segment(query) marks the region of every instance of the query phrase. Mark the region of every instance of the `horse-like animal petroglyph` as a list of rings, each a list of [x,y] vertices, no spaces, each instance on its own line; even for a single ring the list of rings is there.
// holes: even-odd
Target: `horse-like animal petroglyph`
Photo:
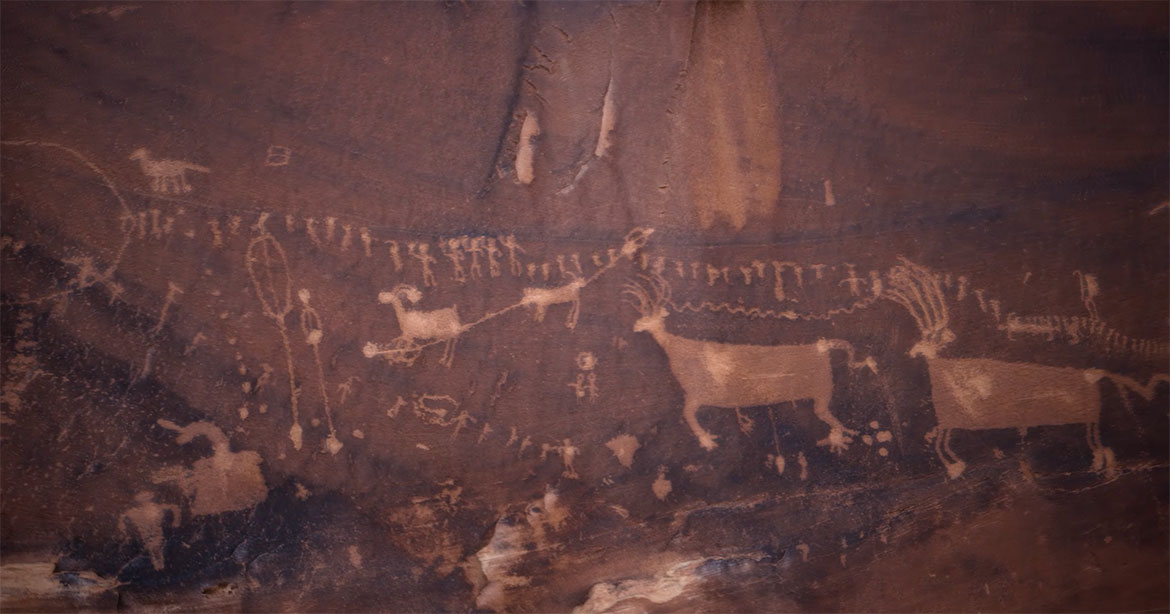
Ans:
[[[829,427],[829,435],[817,445],[828,445],[835,452],[844,452],[856,432],[845,427],[830,411],[833,386],[830,350],[846,350],[851,368],[869,367],[876,374],[876,366],[872,358],[855,362],[852,345],[840,340],[823,340],[815,344],[769,346],[712,342],[685,338],[667,332],[665,321],[669,314],[665,307],[670,303],[670,286],[661,277],[643,276],[650,289],[639,283],[627,283],[622,293],[641,316],[634,324],[633,331],[649,333],[667,355],[671,370],[684,392],[684,418],[704,449],[717,448],[716,437],[701,427],[696,414],[701,407],[737,408],[769,405],[813,399],[815,415]]]
[[[551,288],[539,288],[531,287],[523,288],[522,305],[533,307],[533,319],[539,322],[543,321],[548,308],[553,305],[569,303],[570,307],[565,324],[567,328],[574,329],[577,323],[580,309],[580,298],[579,293],[586,283],[585,278],[579,277],[569,272],[574,278],[566,284]]]
[[[144,174],[151,179],[151,188],[153,192],[162,193],[185,194],[191,192],[193,188],[186,180],[186,171],[205,173],[211,172],[208,167],[178,160],[160,160],[152,159],[149,150],[142,148],[138,148],[130,155],[129,159],[138,161]]]
[[[914,319],[922,337],[909,351],[910,356],[921,356],[926,360],[931,382],[931,394],[938,425],[935,441],[936,452],[951,478],[958,478],[967,466],[950,448],[950,437],[954,429],[979,430],[1074,424],[1085,424],[1087,442],[1093,453],[1093,470],[1113,472],[1114,453],[1101,443],[1099,427],[1101,410],[1100,379],[1110,378],[1123,396],[1127,390],[1136,392],[1148,401],[1152,400],[1158,382],[1170,382],[1168,375],[1156,374],[1144,386],[1130,378],[1096,369],[1083,369],[977,358],[939,358],[939,352],[957,338],[950,329],[948,312],[940,276],[904,258],[890,271],[886,296],[906,309]]]

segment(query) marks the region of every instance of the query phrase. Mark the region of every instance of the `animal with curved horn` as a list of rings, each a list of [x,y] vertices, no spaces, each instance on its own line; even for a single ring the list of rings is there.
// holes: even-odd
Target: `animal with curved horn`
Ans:
[[[1095,369],[1084,369],[1012,362],[981,358],[939,358],[939,351],[956,339],[950,328],[947,306],[938,275],[904,258],[890,272],[885,296],[904,307],[914,319],[921,333],[921,340],[910,349],[909,355],[925,357],[930,376],[932,398],[938,425],[935,443],[936,452],[951,478],[958,478],[967,466],[949,446],[953,430],[1023,429],[1048,425],[1084,424],[1086,428],[1086,439],[1093,453],[1093,470],[1113,472],[1114,453],[1101,443],[1099,427],[1101,410],[1100,379],[1109,378],[1123,395],[1127,389],[1136,392],[1148,401],[1152,400],[1158,382],[1170,382],[1170,376],[1155,374],[1145,386],[1127,377]]]
[[[634,324],[633,331],[649,333],[667,355],[671,370],[684,392],[684,418],[704,449],[717,448],[716,437],[701,426],[696,414],[701,407],[739,408],[772,405],[811,399],[814,403],[814,414],[829,427],[829,435],[817,445],[828,445],[836,453],[844,451],[857,432],[845,427],[830,411],[833,384],[830,350],[846,350],[851,368],[867,367],[877,373],[872,358],[854,362],[852,345],[840,340],[823,340],[812,344],[771,346],[723,343],[684,338],[667,332],[665,321],[669,314],[665,307],[670,303],[670,285],[659,276],[640,276],[651,288],[633,282],[624,284],[623,299],[634,307],[641,316]]]
[[[414,304],[421,300],[422,294],[416,287],[406,284],[400,284],[389,291],[379,293],[378,297],[379,303],[391,305],[395,312],[401,332],[399,340],[410,343],[419,342],[446,341],[445,348],[439,363],[449,367],[452,363],[455,345],[458,337],[465,329],[454,306],[440,309],[426,311],[411,309],[403,301]],[[365,350],[367,358],[378,354],[377,349],[368,344]]]

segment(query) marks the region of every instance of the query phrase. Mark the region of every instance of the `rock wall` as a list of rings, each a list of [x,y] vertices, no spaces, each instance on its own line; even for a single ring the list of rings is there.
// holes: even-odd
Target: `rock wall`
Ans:
[[[403,611],[1117,611],[1167,608],[1170,366],[1168,7],[1155,3],[999,4],[596,3],[6,3],[0,7],[2,417],[0,421],[0,582],[4,610]]]

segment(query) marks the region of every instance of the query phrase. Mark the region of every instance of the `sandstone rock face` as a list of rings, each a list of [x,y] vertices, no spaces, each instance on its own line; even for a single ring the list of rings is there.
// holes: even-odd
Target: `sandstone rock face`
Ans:
[[[687,611],[1141,611],[1167,608],[1170,319],[1167,7],[1162,4],[430,3],[76,4],[7,2],[1,6],[0,413],[0,606],[6,611],[78,610],[664,612]]]

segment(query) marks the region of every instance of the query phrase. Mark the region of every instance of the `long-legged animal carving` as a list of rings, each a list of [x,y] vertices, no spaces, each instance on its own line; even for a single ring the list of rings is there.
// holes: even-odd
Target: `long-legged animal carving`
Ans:
[[[400,339],[412,343],[445,340],[446,344],[440,363],[448,367],[452,364],[455,345],[458,337],[464,330],[455,307],[426,311],[414,310],[404,305],[403,299],[413,305],[422,299],[422,294],[415,286],[400,284],[389,291],[379,293],[378,298],[380,303],[389,304],[393,307],[401,330]]]
[[[716,437],[701,427],[696,412],[702,407],[739,408],[770,405],[813,399],[815,415],[829,427],[828,437],[818,442],[839,453],[846,449],[856,431],[847,428],[829,411],[833,385],[830,351],[836,349],[848,351],[850,368],[868,367],[877,372],[872,357],[862,361],[853,361],[853,349],[846,341],[830,340],[812,344],[771,346],[732,344],[688,339],[666,332],[665,320],[669,314],[665,308],[670,301],[668,284],[659,277],[642,277],[651,285],[651,291],[639,284],[627,283],[623,292],[641,316],[634,324],[633,331],[649,333],[667,355],[671,370],[684,392],[684,418],[704,449],[717,448]]]
[[[1129,378],[1100,370],[1049,366],[1032,363],[1020,363],[980,358],[939,358],[938,352],[956,338],[949,328],[947,306],[938,275],[903,258],[902,263],[891,270],[886,296],[906,308],[920,329],[922,339],[910,349],[909,355],[925,357],[930,377],[932,398],[938,424],[935,442],[936,452],[951,478],[958,478],[967,466],[949,447],[952,430],[1022,429],[1048,425],[1084,424],[1086,429],[1086,439],[1093,453],[1093,470],[1113,472],[1114,458],[1112,450],[1101,443],[1099,428],[1101,405],[1099,380],[1109,378],[1123,395],[1130,390],[1151,401],[1159,381],[1170,382],[1167,375],[1156,375],[1144,386]]]
[[[575,277],[572,281],[560,286],[549,288],[538,288],[532,287],[524,288],[521,304],[533,307],[533,316],[536,321],[543,321],[549,306],[558,304],[567,303],[571,304],[566,320],[566,326],[571,329],[575,328],[578,319],[580,307],[579,290],[586,285],[586,280],[580,277]]]
[[[188,193],[193,189],[186,181],[185,174],[187,170],[203,173],[210,173],[210,168],[178,160],[157,160],[151,159],[149,150],[140,147],[131,154],[130,159],[139,161],[143,173],[152,179],[152,191],[162,193],[171,192],[175,194]]]

